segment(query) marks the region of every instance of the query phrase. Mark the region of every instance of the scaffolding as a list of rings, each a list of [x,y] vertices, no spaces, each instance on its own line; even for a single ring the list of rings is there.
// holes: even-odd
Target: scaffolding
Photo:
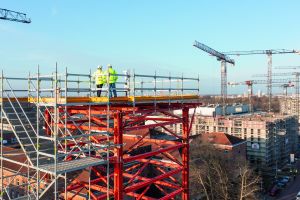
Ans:
[[[71,73],[66,69],[60,73],[56,64],[56,70],[52,74],[44,75],[40,73],[39,66],[36,74],[28,74],[28,77],[19,78],[5,76],[2,71],[1,78],[1,146],[0,154],[1,160],[1,199],[169,199],[178,196],[185,200],[189,199],[188,170],[189,154],[189,134],[191,130],[193,118],[189,119],[189,110],[196,108],[199,104],[199,76],[195,78],[180,76],[146,75],[126,72],[117,76],[119,81],[115,84],[118,97],[110,97],[111,86],[109,82],[110,74],[106,75],[107,84],[100,89],[95,87],[94,75],[90,72],[86,74],[77,74]],[[152,138],[149,131],[157,127],[164,128],[173,140]],[[182,134],[176,133],[166,127],[178,123],[182,124]],[[8,145],[7,132],[13,132],[13,139],[18,142],[13,145]],[[173,110],[183,110],[181,115],[174,114]],[[101,90],[103,97],[97,97],[96,92]],[[149,194],[155,189],[158,196]],[[148,120],[156,123],[147,124]]]

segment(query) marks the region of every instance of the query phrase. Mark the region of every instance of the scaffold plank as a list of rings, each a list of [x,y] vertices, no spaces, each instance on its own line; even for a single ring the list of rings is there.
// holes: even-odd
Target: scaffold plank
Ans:
[[[106,162],[105,160],[92,157],[87,157],[78,159],[75,160],[58,162],[56,166],[56,174],[60,174],[64,173],[78,170],[102,164],[105,164]],[[46,171],[44,172],[55,174],[55,164],[53,163],[49,164],[43,165],[40,166],[41,171]]]

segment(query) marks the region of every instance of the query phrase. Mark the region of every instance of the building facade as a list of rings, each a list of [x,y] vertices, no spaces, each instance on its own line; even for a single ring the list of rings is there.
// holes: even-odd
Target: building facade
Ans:
[[[298,115],[297,110],[297,98],[293,97],[281,97],[283,98],[279,98],[280,110],[281,113],[284,114],[294,115]]]
[[[196,115],[194,118],[194,123],[192,129],[193,134],[209,133],[216,132],[221,132],[232,135],[247,141],[247,159],[254,165],[258,167],[272,167],[277,166],[279,167],[289,162],[290,154],[297,153],[298,137],[298,120],[297,116],[291,115],[282,115],[260,114],[245,114],[241,115],[221,116],[217,117]],[[174,131],[179,132],[183,131],[180,125],[171,127]]]

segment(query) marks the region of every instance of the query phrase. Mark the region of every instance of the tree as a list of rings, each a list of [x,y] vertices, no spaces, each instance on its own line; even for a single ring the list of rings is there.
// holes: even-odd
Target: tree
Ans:
[[[190,182],[190,191],[192,197],[209,200],[250,200],[255,199],[256,192],[259,190],[259,177],[253,173],[245,159],[239,158],[228,158],[224,156],[224,152],[217,149],[211,144],[201,142],[200,140],[191,145]]]
[[[268,111],[269,106],[268,105],[268,100],[269,100],[267,96],[257,97],[258,96],[253,96],[251,100],[254,110],[261,111]],[[217,104],[217,103],[221,104],[223,102],[222,101],[221,97],[215,96],[202,96],[201,98],[200,96],[200,101],[206,105],[211,104]],[[240,103],[249,104],[249,100],[248,97],[237,97],[235,98],[229,98],[226,100],[228,104],[236,103]],[[280,105],[279,104],[279,98],[275,96],[272,97],[271,108],[272,112],[279,112]]]
[[[260,181],[260,177],[255,175],[254,174],[250,167],[246,164],[248,163],[239,162],[238,165],[238,171],[239,195],[239,200],[250,199],[256,199],[255,196],[256,193],[259,189],[258,184]]]

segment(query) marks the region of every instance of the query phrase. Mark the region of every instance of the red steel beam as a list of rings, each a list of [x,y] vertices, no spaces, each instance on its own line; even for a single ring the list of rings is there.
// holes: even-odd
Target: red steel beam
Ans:
[[[154,143],[152,144],[168,145],[176,145],[181,144],[181,142],[175,141],[164,140],[160,139],[144,138],[143,141],[145,142]],[[126,139],[136,140],[140,140],[138,139],[140,138],[134,135],[125,135],[123,136],[127,138]]]
[[[164,126],[161,126],[161,128],[162,128],[168,132],[169,133],[176,137],[176,138],[181,139],[182,139],[182,137],[176,134],[176,133],[169,129]]]
[[[94,184],[89,186],[89,184],[88,183],[84,183],[85,188],[86,187],[89,187],[93,190],[99,191],[105,193],[107,192],[107,188],[103,186],[97,185]],[[113,193],[111,192],[110,192],[111,194]]]
[[[140,175],[145,168],[146,167],[147,167],[149,163],[144,163],[142,167],[133,175],[127,183],[128,184],[132,182],[138,175]]]
[[[159,185],[166,187],[177,189],[178,189],[181,187],[177,185],[172,183],[160,180],[156,181],[155,180],[154,184]],[[136,179],[143,181],[149,181],[153,179],[139,176],[135,176],[135,180]],[[130,178],[134,177],[134,175],[127,173],[122,174],[124,175],[124,177]],[[168,178],[172,177],[170,176],[166,177]],[[182,169],[181,167],[180,169]]]
[[[149,189],[150,187],[150,185],[148,185],[144,190],[137,198],[136,200],[138,200],[142,199],[142,198]]]
[[[123,200],[123,152],[123,133],[122,118],[122,114],[121,112],[117,112],[114,116],[114,144],[118,145],[114,148],[114,153],[116,158],[114,164],[114,199],[119,200]]]
[[[127,153],[127,154],[132,151],[135,146],[146,137],[149,133],[147,130],[135,143],[128,148]]]
[[[67,191],[71,191],[82,187],[82,184],[86,184],[89,182],[82,181],[74,184],[72,184],[67,187]],[[100,178],[96,178],[98,179],[94,179],[90,181],[91,184],[94,185],[92,184],[97,184],[99,182],[103,180]],[[112,189],[111,191],[110,189],[110,193],[113,193]],[[112,176],[111,174],[110,177]]]
[[[182,162],[183,166],[182,175],[182,186],[183,190],[182,195],[182,200],[189,200],[189,109],[188,107],[184,107],[182,110],[182,114],[183,120],[182,124],[183,130],[182,136],[183,138],[182,143],[183,141],[182,154]]]
[[[150,157],[161,153],[169,151],[180,148],[184,145],[183,144],[180,144],[176,145],[165,148],[150,152],[142,154],[140,154],[138,155],[125,158],[124,159],[124,163],[130,162],[138,159]]]
[[[122,200],[125,194],[132,197],[150,200],[154,200],[154,198],[148,197],[143,194],[138,194],[133,191],[143,188],[148,188],[152,184],[163,186],[162,189],[172,188],[174,191],[161,198],[163,200],[171,199],[182,192],[182,200],[189,200],[189,190],[188,179],[189,171],[188,167],[189,145],[189,133],[191,129],[192,119],[189,125],[189,108],[194,108],[202,104],[199,103],[156,103],[156,111],[173,118],[150,117],[153,110],[153,104],[149,103],[140,103],[134,108],[130,105],[124,103],[117,106],[111,105],[109,110],[112,112],[107,112],[107,105],[91,106],[91,114],[94,114],[95,123],[106,119],[96,116],[100,114],[109,115],[109,117],[114,119],[114,128],[110,128],[94,125],[91,127],[83,125],[76,126],[71,124],[67,124],[67,128],[71,130],[78,130],[78,128],[84,131],[89,131],[89,129],[103,131],[109,131],[114,133],[113,139],[115,144],[119,144],[114,147],[114,157],[110,158],[114,166],[114,173],[110,175],[114,177],[114,188],[110,190],[116,200]],[[123,137],[130,138],[122,134],[125,131],[135,130],[149,128],[161,127],[182,122],[183,126],[183,131],[182,136],[177,136],[180,138],[180,142],[161,140],[146,138],[142,138],[142,143],[151,143],[161,145],[166,145],[168,146],[157,150],[134,156],[129,156],[124,158],[123,151]],[[139,173],[134,174],[134,175],[123,172],[124,168],[122,163],[126,163],[134,161],[145,163],[150,163],[155,165],[169,167],[173,169],[153,178],[138,177]],[[177,163],[168,163],[155,160],[147,159],[148,157],[169,152],[181,148],[182,148],[182,167]],[[104,194],[98,194],[96,199],[106,199],[107,197],[104,190],[107,187],[97,185],[98,181],[103,181],[103,177],[91,181],[92,186],[91,188],[99,191],[103,191]],[[89,106],[71,106],[67,111],[71,114],[88,114]],[[170,183],[166,180],[162,180],[169,178],[174,181],[175,177],[173,175],[177,174],[182,173],[182,179],[181,186]],[[143,181],[127,186],[124,190],[123,177],[132,178]],[[154,124],[144,125],[135,125],[135,122],[144,121],[146,120],[155,120],[160,122]],[[182,109],[182,116],[171,114],[169,109]],[[143,117],[132,117],[132,111],[144,115]],[[68,191],[82,186],[76,185],[68,186]],[[134,141],[140,142],[140,137],[129,137]],[[63,128],[65,124],[58,124],[58,126]],[[138,166],[138,172],[141,171],[142,166]],[[123,119],[130,123],[123,123]],[[161,173],[165,170],[161,169]]]
[[[195,108],[193,113],[189,127],[188,132],[189,134],[191,132],[192,126],[193,124],[196,111],[196,108]]]
[[[150,180],[138,183],[130,186],[124,189],[124,191],[125,193],[134,191],[144,187],[151,184],[155,182],[163,179],[178,173],[182,171],[182,169],[177,169],[173,170],[169,172],[158,176],[154,178],[151,178]]]
[[[165,195],[167,195],[167,193],[160,185],[156,184],[153,184]]]
[[[146,159],[140,159],[136,160],[136,161],[144,163],[148,163],[160,166],[168,167],[173,168],[177,168],[182,166],[180,165],[178,165],[178,164],[174,162],[175,163],[163,162],[158,160]]]
[[[183,189],[181,188],[177,190],[172,192],[173,193],[170,193],[167,195],[159,199],[160,200],[167,200],[171,199],[181,193],[182,193]]]
[[[162,173],[162,174],[166,173],[166,170],[165,170],[160,167],[158,165],[156,169]],[[178,184],[178,181],[176,180],[177,179],[171,176],[169,177],[174,183]]]
[[[153,124],[143,125],[130,127],[126,127],[125,130],[127,131],[132,130],[136,130],[148,128],[152,128],[160,126],[164,126],[178,123],[182,122],[182,120],[176,119],[172,119],[172,121],[166,122],[162,122]]]

